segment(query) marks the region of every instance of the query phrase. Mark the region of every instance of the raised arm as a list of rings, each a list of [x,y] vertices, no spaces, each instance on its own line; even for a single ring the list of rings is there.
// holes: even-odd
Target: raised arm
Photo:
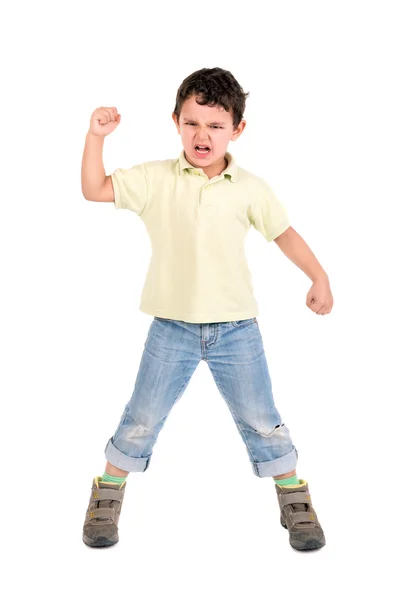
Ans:
[[[111,176],[106,176],[102,156],[105,136],[114,131],[120,122],[121,117],[118,113],[116,107],[100,107],[95,110],[91,117],[89,131],[87,132],[83,154],[81,172],[81,184],[83,196],[87,200],[99,202],[114,202],[114,191],[111,179]]]

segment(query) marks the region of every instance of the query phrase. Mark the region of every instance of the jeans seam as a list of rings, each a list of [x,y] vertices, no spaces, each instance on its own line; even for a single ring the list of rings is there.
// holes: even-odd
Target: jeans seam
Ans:
[[[178,391],[174,399],[171,407],[166,416],[168,416],[169,413],[173,407],[179,396],[179,395],[192,376],[194,372],[194,370],[192,373],[188,375],[186,379],[184,381],[181,387]],[[196,367],[197,369],[197,366]]]
[[[223,391],[220,381],[216,375],[213,371],[211,367],[209,367],[217,384],[218,388],[226,401],[231,412],[234,417],[236,417],[235,422],[241,433],[244,439],[245,443],[254,462],[257,462],[253,454],[251,447],[248,442],[248,439],[244,431],[241,426],[239,421],[239,417],[232,409],[231,404],[229,400]]]

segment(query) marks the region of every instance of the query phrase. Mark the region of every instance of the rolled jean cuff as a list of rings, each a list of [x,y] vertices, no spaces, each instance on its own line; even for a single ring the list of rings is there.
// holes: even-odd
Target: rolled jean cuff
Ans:
[[[119,469],[130,472],[144,472],[149,466],[151,455],[140,458],[130,457],[121,452],[112,442],[112,438],[110,438],[105,448],[105,456],[108,462]]]
[[[252,462],[253,472],[259,477],[271,477],[287,473],[296,468],[298,454],[297,449],[293,446],[292,450],[287,454],[274,460],[262,462]]]

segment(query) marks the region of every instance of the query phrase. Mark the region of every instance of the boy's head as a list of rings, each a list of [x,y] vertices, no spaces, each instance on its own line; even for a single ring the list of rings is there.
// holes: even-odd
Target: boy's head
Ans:
[[[213,173],[216,168],[221,167],[221,172],[225,167],[224,158],[229,142],[234,141],[240,136],[246,124],[243,118],[246,98],[249,94],[245,93],[237,81],[230,72],[217,67],[215,68],[203,68],[193,73],[184,79],[177,92],[175,108],[172,116],[182,140],[185,153],[187,160],[195,166],[201,167],[207,174],[207,170]],[[199,146],[209,148],[202,151]]]

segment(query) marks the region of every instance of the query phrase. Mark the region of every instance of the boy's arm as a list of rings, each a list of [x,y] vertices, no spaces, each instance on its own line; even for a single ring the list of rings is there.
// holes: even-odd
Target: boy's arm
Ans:
[[[114,191],[111,179],[111,176],[106,176],[102,156],[104,141],[104,136],[94,135],[88,132],[86,136],[85,144],[82,161],[81,176],[81,183],[83,196],[87,200],[102,202],[114,202]]]
[[[105,137],[114,131],[121,121],[121,116],[118,112],[116,107],[98,107],[91,115],[89,128],[86,138],[82,161],[81,174],[81,180],[82,192],[85,199],[100,202],[114,202],[114,192],[111,175],[107,177],[104,169],[102,155]]]
[[[97,202],[114,202],[115,208],[129,209],[141,216],[146,206],[149,196],[149,185],[147,169],[145,164],[136,165],[130,168],[119,168],[106,177],[102,155],[105,136],[113,132],[120,122],[121,116],[115,107],[99,107],[92,113],[89,130],[87,133],[82,161],[81,178],[82,193],[85,199]]]
[[[312,311],[318,314],[326,314],[331,311],[333,304],[333,299],[330,287],[328,276],[309,247],[300,235],[290,226],[280,235],[274,239],[275,242],[283,253],[311,279],[313,283],[307,295],[306,304]]]

